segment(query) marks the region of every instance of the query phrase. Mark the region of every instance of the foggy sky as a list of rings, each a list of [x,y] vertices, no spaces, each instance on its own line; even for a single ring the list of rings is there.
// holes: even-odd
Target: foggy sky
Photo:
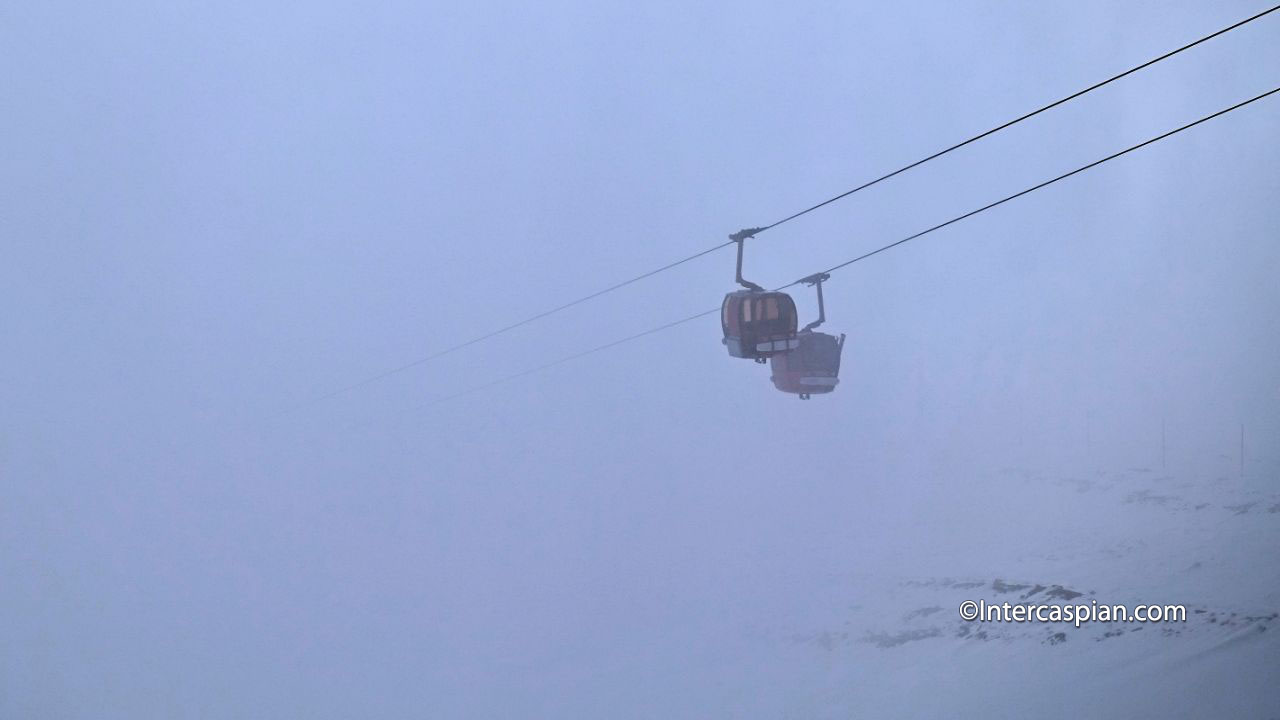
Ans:
[[[719,243],[732,231],[777,219],[1263,9],[1252,3],[677,3],[608,7],[592,4],[42,2],[0,9],[0,373],[0,715],[7,717],[704,717],[720,703],[718,679],[679,671],[701,648],[729,636],[736,617],[767,615],[815,590],[804,578],[856,568],[913,570],[932,546],[980,539],[959,510],[995,502],[981,490],[1000,467],[1069,471],[1159,465],[1162,420],[1169,465],[1183,472],[1235,473],[1241,425],[1247,443],[1245,476],[1273,480],[1280,463],[1279,100],[1274,97],[836,273],[825,288],[829,331],[848,333],[840,388],[804,404],[773,389],[765,368],[726,356],[715,315],[438,406],[432,400],[715,306],[734,283],[729,249],[479,345],[285,416],[280,410]],[[785,284],[1277,86],[1280,18],[1267,18],[748,242],[745,275],[766,286]],[[817,311],[810,290],[796,289],[803,324]]]

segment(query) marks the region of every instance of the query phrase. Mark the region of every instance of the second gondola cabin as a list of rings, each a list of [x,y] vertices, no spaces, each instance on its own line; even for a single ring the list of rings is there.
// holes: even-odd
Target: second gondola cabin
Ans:
[[[740,290],[726,294],[722,306],[722,324],[725,344],[731,357],[750,358],[762,362],[773,356],[796,349],[800,345],[797,336],[797,311],[793,301],[787,293],[755,290]]]
[[[770,358],[772,382],[778,390],[796,395],[803,400],[807,400],[814,394],[823,394],[833,392],[837,384],[845,335],[834,336],[815,330],[825,322],[825,304],[821,284],[830,277],[828,273],[816,273],[797,282],[815,287],[819,311],[818,318],[804,327],[798,334],[798,346],[794,351],[774,355]]]
[[[802,399],[807,399],[814,394],[832,393],[839,382],[838,378],[845,335],[836,336],[807,329],[798,334],[799,346],[795,351],[770,357],[772,383],[778,390],[797,395]]]

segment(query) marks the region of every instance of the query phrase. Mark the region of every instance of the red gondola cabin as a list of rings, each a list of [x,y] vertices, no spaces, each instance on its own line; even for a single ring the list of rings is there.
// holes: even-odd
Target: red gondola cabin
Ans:
[[[796,349],[800,345],[797,336],[797,311],[793,301],[787,293],[753,290],[740,290],[726,294],[722,307],[723,341],[732,357],[749,358],[764,362],[767,358]]]
[[[798,395],[802,399],[808,399],[811,394],[821,394],[833,392],[837,384],[842,349],[845,338],[843,334],[838,337],[805,329],[798,336],[799,348],[789,353],[775,355],[770,359],[773,383],[778,390]]]

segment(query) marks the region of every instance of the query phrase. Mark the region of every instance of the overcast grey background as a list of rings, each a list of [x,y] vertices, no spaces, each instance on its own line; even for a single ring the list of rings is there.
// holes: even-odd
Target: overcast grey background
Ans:
[[[701,651],[735,632],[732,619],[804,602],[808,578],[857,566],[911,571],[932,546],[980,542],[963,509],[1002,501],[987,480],[1001,466],[1053,469],[1158,466],[1163,419],[1171,467],[1234,472],[1243,423],[1247,478],[1274,485],[1280,424],[1279,99],[1270,99],[838,273],[827,286],[828,328],[849,333],[839,391],[804,404],[773,390],[762,367],[726,357],[714,316],[432,408],[441,397],[714,306],[733,283],[729,249],[502,337],[280,418],[282,409],[720,242],[729,231],[774,220],[1264,8],[1252,2],[474,4],[470,3],[12,2],[0,8],[0,705],[2,717],[703,717],[745,680],[691,672]],[[788,282],[1279,85],[1280,18],[1267,18],[1017,127],[762,236],[748,245],[747,276],[769,286]],[[799,292],[802,321],[815,311],[809,292]]]

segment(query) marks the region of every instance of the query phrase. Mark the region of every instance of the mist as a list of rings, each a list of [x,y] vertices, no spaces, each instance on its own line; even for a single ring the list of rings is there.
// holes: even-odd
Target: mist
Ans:
[[[281,717],[808,717],[1067,716],[1260,717],[1279,702],[1274,614],[1280,607],[1280,283],[1280,99],[1274,96],[836,272],[824,286],[828,332],[847,333],[838,390],[803,403],[774,389],[767,368],[727,356],[714,314],[532,373],[520,373],[716,306],[734,287],[731,247],[452,353],[342,392],[334,392],[723,242],[730,232],[774,221],[1265,9],[1248,3],[670,4],[606,7],[588,3],[133,2],[15,4],[0,11],[0,373],[0,716],[16,718]],[[1274,88],[1280,16],[1271,15],[746,242],[744,275],[767,287],[782,286]],[[1065,627],[1065,646],[1012,635],[987,644],[953,633],[955,583],[999,580],[1096,591],[1100,602],[1186,603],[1216,617],[1268,618],[1228,632],[1220,622],[1096,641]],[[795,287],[801,325],[817,314],[813,291]]]

